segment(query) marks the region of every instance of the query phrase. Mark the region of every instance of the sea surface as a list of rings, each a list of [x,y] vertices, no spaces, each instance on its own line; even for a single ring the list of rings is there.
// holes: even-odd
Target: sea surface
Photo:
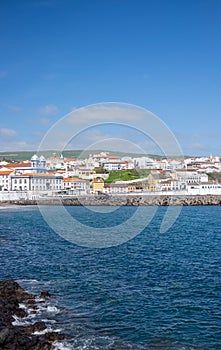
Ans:
[[[149,225],[133,239],[121,245],[102,249],[79,246],[66,240],[53,231],[44,220],[37,207],[8,207],[0,209],[0,279],[16,279],[26,290],[37,294],[46,289],[52,294],[50,301],[40,303],[37,315],[31,314],[24,320],[15,319],[15,324],[28,323],[36,319],[44,319],[49,328],[68,334],[66,341],[54,344],[55,349],[102,350],[154,350],[221,350],[221,207],[183,207],[180,215],[173,226],[165,233],[160,233],[160,226],[166,208],[160,207]],[[88,225],[102,227],[111,227],[116,230],[116,223],[119,217],[126,221],[137,209],[132,207],[122,207],[119,212],[101,213],[82,207],[68,207],[69,213]]]

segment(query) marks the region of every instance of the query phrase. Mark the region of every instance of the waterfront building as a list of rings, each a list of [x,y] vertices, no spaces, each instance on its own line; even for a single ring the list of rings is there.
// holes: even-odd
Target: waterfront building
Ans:
[[[175,173],[174,171],[174,178],[179,181],[186,184],[191,183],[195,183],[208,182],[208,175],[204,173],[196,172],[198,171],[181,170],[177,169]]]
[[[214,195],[221,195],[221,184],[218,184],[211,181],[207,182],[197,183],[188,183],[186,187],[187,187],[186,195],[209,195],[207,194]]]
[[[104,193],[111,195],[112,194],[125,194],[129,192],[128,184],[119,184],[111,183],[108,183],[104,184]]]
[[[29,173],[25,173],[27,174],[16,175],[12,175],[11,178],[11,190],[14,191],[36,191],[34,192],[43,191],[58,191],[63,189],[63,177],[61,176],[55,176],[52,174],[43,174]]]
[[[99,194],[104,192],[104,180],[101,178],[96,178],[92,180],[92,190],[94,194]]]
[[[11,169],[9,168],[4,167],[0,169],[0,191],[9,191],[11,187],[11,176],[14,172],[14,169]]]
[[[172,179],[167,179],[169,180],[162,180],[162,181],[157,183],[156,186],[156,191],[177,191],[185,189],[185,185],[180,182],[180,181]]]
[[[63,178],[63,188],[66,193],[66,194],[79,195],[85,195],[89,193],[89,181],[83,179],[77,178],[73,178],[67,177],[69,178]]]
[[[152,191],[156,191],[157,189],[158,191],[157,186],[160,182],[170,180],[171,178],[171,176],[166,172],[152,172],[148,175],[147,180],[147,190]]]

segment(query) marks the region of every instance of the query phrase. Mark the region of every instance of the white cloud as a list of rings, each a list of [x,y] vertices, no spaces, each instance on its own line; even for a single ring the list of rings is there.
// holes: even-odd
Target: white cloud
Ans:
[[[52,123],[52,121],[50,119],[46,118],[41,118],[38,120],[41,125],[48,125]]]
[[[50,149],[61,149],[65,148],[70,140],[84,130],[85,131],[89,128],[104,125],[108,130],[112,124],[115,128],[115,134],[112,133],[111,137],[115,138],[128,139],[125,135],[120,135],[118,131],[121,126],[129,127],[140,132],[148,138],[151,138],[162,150],[166,155],[175,156],[182,154],[179,144],[178,144],[174,135],[162,120],[152,113],[142,108],[133,105],[118,103],[103,103],[74,110],[56,122],[53,126],[47,133],[40,147],[45,150]],[[128,140],[139,145],[139,141],[136,142],[135,139]]]
[[[68,121],[72,124],[77,125],[85,123],[89,124],[93,123],[117,122],[119,120],[124,120],[125,123],[129,123],[136,120],[139,121],[143,121],[147,112],[146,111],[127,104],[123,104],[119,105],[114,103],[108,103],[106,104],[99,104],[77,109],[73,109],[71,114],[70,112],[68,117]]]
[[[39,113],[45,115],[54,115],[58,113],[59,111],[58,107],[55,105],[47,105],[43,107],[42,106],[39,110]]]
[[[16,106],[8,104],[4,104],[1,106],[3,106],[10,110],[14,112],[19,112],[23,109],[18,106]]]
[[[0,142],[0,148],[1,152],[8,152],[25,151],[33,151],[37,149],[39,145],[33,142],[19,141],[15,141],[11,140],[11,141]]]
[[[0,136],[4,138],[12,138],[16,136],[17,134],[17,132],[15,130],[6,128],[0,128]]]

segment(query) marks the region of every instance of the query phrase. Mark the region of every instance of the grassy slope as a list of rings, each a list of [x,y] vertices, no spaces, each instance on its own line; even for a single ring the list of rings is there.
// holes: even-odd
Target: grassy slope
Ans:
[[[109,177],[106,181],[105,179],[105,183],[113,183],[117,181],[127,181],[139,179],[143,177],[145,177],[149,175],[150,171],[148,170],[139,170],[134,169],[130,170],[114,171],[112,171],[109,173]]]

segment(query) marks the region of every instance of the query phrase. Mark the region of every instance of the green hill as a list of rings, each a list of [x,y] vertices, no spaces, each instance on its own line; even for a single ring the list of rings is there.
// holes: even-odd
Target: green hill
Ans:
[[[107,152],[111,155],[116,155],[120,157],[140,157],[144,156],[145,154],[121,152],[108,151],[96,150],[66,150],[62,152],[63,156],[66,157],[81,158],[85,158],[89,156],[91,154],[97,154],[101,152]],[[16,152],[0,152],[0,160],[9,160],[14,161],[25,160],[29,160],[38,151],[26,151],[18,152],[14,151]],[[58,155],[62,154],[58,151],[45,151],[44,150],[43,155],[47,157],[53,154],[53,153]],[[146,157],[147,156],[154,159],[161,159],[162,157],[158,155],[146,155]]]

